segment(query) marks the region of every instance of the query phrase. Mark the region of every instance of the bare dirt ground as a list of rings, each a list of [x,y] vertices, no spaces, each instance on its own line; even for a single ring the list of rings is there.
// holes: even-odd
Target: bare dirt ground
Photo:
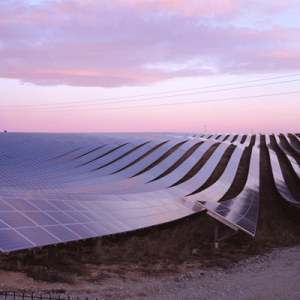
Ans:
[[[1,290],[34,292],[38,294],[43,293],[60,294],[62,298],[68,295],[82,298],[97,299],[300,299],[300,246],[295,246],[291,248],[275,249],[267,254],[254,256],[231,265],[229,268],[214,267],[210,268],[202,267],[201,263],[182,263],[179,267],[171,263],[167,269],[158,264],[146,269],[140,264],[103,266],[87,265],[89,276],[83,276],[73,275],[73,283],[48,283],[41,281],[36,281],[21,272],[0,271]]]

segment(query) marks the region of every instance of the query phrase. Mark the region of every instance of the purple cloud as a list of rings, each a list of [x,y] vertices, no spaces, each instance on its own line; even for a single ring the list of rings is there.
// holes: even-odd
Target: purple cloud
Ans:
[[[165,0],[142,1],[132,0],[130,1],[81,1],[43,2],[39,5],[29,5],[21,1],[7,1],[0,4],[0,78],[13,78],[39,85],[58,85],[114,87],[128,85],[144,85],[179,77],[187,77],[214,74],[231,74],[294,71],[300,68],[300,29],[271,25],[266,29],[244,28],[234,23],[249,7],[249,2],[245,1],[243,5],[238,1],[230,0],[218,1],[218,5],[205,1],[190,1],[190,7],[186,2]],[[275,2],[271,8],[257,3],[256,12],[252,6],[251,11],[261,15],[267,11],[271,16],[284,8],[288,9],[294,2],[285,2],[284,6]]]

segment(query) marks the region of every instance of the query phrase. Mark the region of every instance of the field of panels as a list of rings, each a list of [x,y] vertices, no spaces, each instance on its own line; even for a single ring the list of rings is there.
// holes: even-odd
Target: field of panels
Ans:
[[[0,133],[0,251],[7,252],[22,249],[26,249],[131,231],[176,220],[204,210],[213,217],[236,231],[240,230],[255,237],[259,207],[260,181],[260,147],[262,142],[267,146],[274,182],[278,192],[291,209],[298,210],[300,206],[298,190],[291,188],[289,173],[297,186],[300,176],[300,140],[297,134],[282,135],[278,136],[210,133],[140,133],[118,134],[56,134],[34,133]],[[240,178],[244,178],[241,190],[231,192],[235,182]]]

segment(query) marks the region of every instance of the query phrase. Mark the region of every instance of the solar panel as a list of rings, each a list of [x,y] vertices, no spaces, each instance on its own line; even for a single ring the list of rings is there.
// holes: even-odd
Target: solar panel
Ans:
[[[266,144],[268,148],[270,157],[270,159],[274,181],[277,189],[283,198],[288,202],[295,207],[299,208],[300,207],[300,203],[293,197],[288,188],[284,179],[280,165],[276,152],[273,150],[269,136],[266,136]]]
[[[248,179],[243,191],[238,197],[224,202],[218,202],[229,189],[237,173],[237,169],[244,150],[250,143],[252,135],[246,135],[245,143],[241,144],[244,134],[198,133],[145,133],[95,134],[0,133],[0,250],[6,252],[124,232],[172,221],[206,209],[215,217],[222,220],[231,226],[255,235],[258,206],[259,172],[259,154],[260,136],[256,135],[255,144],[252,151]],[[199,193],[189,196],[206,182],[218,165],[222,157],[234,139],[235,149],[222,175],[215,183]],[[218,145],[210,157],[198,172],[180,184],[177,183],[190,172],[212,145]],[[278,173],[276,159],[272,159],[272,165],[278,187],[285,197],[289,197],[287,187],[282,188],[282,179]],[[177,165],[173,165],[199,142],[203,143]],[[299,168],[291,156],[285,151],[297,174]],[[284,150],[276,136],[279,146]]]
[[[234,228],[239,229],[253,236],[255,235],[258,215],[259,201],[259,149],[254,146],[251,155],[249,171],[247,180],[243,190],[238,196],[232,199],[222,202],[198,201],[199,205],[205,209],[207,209],[210,215],[214,217],[218,220]]]
[[[244,151],[245,147],[244,145],[240,145],[236,147],[223,173],[219,179],[212,185],[204,190],[191,196],[187,196],[190,200],[199,201],[203,201],[218,202],[226,193],[229,189],[236,175],[236,174],[240,160]]]

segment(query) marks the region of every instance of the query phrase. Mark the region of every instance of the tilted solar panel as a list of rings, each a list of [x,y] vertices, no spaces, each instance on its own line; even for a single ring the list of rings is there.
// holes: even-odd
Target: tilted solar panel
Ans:
[[[234,179],[243,151],[251,143],[251,135],[211,133],[143,133],[113,134],[79,134],[17,133],[0,133],[0,251],[6,252],[124,232],[172,221],[206,209],[210,211],[211,215],[222,219],[232,226],[251,234],[255,235],[259,198],[259,135],[256,135],[251,157],[248,179],[243,190],[236,198],[219,203],[219,201],[230,187]],[[201,192],[190,196],[206,182],[217,167],[226,150],[233,144],[235,148],[223,173],[216,182]],[[208,159],[193,174],[189,173],[208,151],[212,149]],[[272,163],[273,171],[277,174],[276,159]],[[297,166],[291,157],[287,156],[297,172]],[[282,179],[276,175],[277,184]]]

